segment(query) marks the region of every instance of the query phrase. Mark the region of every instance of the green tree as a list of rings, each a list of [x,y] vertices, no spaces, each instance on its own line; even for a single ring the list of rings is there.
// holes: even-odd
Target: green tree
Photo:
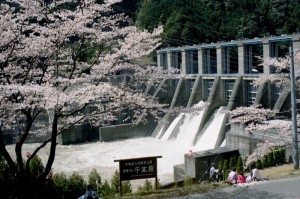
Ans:
[[[274,152],[274,161],[275,165],[277,165],[281,163],[281,159],[280,154],[278,149],[275,149]]]
[[[269,154],[268,152],[268,162],[270,166],[274,166],[274,159],[273,152],[272,150]]]
[[[102,192],[103,196],[110,196],[114,194],[107,180],[105,180],[103,185],[102,188]]]
[[[35,176],[43,172],[44,168],[44,166],[42,162],[41,158],[39,158],[36,154],[32,159],[29,164],[29,170],[31,175],[34,176]]]
[[[93,168],[88,177],[88,184],[89,184],[95,189],[99,196],[100,195],[101,197],[102,193],[102,186],[101,177],[100,175],[95,168]]]
[[[84,193],[85,193],[87,185],[82,176],[81,177],[78,173],[74,172],[68,179],[68,188],[69,196],[74,198],[75,197],[82,195]]]
[[[262,164],[263,168],[265,168],[269,167],[269,164],[267,154],[262,160]]]
[[[218,164],[218,168],[221,172],[223,169],[223,162],[220,161]]]
[[[138,188],[138,192],[143,192],[141,193],[146,192],[150,192],[154,190],[153,186],[150,180],[146,179],[143,186],[139,186]]]
[[[285,152],[285,148],[281,148],[279,151],[280,157],[280,162],[284,164],[285,162],[286,164],[286,157]]]
[[[263,169],[263,166],[261,160],[257,160],[255,166],[257,169]]]
[[[120,193],[120,183],[119,185],[120,181],[120,174],[118,170],[116,170],[114,174],[112,179],[111,180],[111,191],[114,193]]]
[[[224,179],[227,179],[228,175],[230,171],[229,167],[229,163],[227,159],[225,159],[223,165],[223,166]]]
[[[123,181],[122,184],[122,192],[123,194],[132,193],[132,186],[130,182],[131,181]]]
[[[223,171],[225,174],[225,171],[229,169],[229,163],[227,159],[225,159],[223,165]]]
[[[233,157],[231,157],[229,163],[229,169],[233,169],[231,168],[236,167],[235,161]]]
[[[62,196],[68,191],[68,180],[67,176],[63,173],[56,173],[55,175],[54,173],[52,180],[53,178],[54,185],[54,189],[57,194],[57,195]]]
[[[243,161],[241,156],[239,156],[238,159],[236,168],[238,173],[243,172]]]

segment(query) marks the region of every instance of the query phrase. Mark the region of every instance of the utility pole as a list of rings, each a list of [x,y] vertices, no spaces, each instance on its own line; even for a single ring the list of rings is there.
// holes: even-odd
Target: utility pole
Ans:
[[[290,69],[291,69],[290,73],[291,83],[291,104],[292,122],[292,144],[293,148],[292,152],[293,164],[295,170],[299,169],[298,149],[298,145],[297,124],[296,112],[297,108],[296,101],[295,79],[294,66],[294,58],[293,47],[290,47],[290,54],[291,64]]]

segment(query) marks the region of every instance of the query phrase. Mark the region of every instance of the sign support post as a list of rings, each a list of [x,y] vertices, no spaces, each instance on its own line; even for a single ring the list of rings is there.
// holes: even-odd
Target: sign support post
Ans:
[[[126,159],[114,160],[114,162],[119,162],[119,167],[120,179],[119,184],[120,182],[120,195],[122,195],[122,181],[129,180],[140,179],[151,178],[155,178],[155,185],[156,189],[158,188],[157,169],[157,158],[162,158],[162,156],[153,156],[151,157],[144,157],[140,158]]]

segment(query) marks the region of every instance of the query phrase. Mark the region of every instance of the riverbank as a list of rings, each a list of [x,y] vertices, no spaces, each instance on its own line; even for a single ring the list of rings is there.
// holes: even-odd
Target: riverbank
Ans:
[[[136,199],[143,198],[151,199],[162,198],[174,198],[187,196],[195,194],[207,193],[212,191],[216,191],[217,189],[226,187],[230,187],[232,186],[227,184],[227,183],[222,182],[220,183],[212,183],[214,184],[205,183],[193,184],[188,186],[180,187],[175,187],[168,189],[162,189],[147,193],[138,193],[126,196],[119,197],[122,198],[130,199],[132,198]],[[269,181],[281,179],[289,178],[293,176],[300,176],[300,170],[294,170],[293,168],[293,164],[287,163],[289,164],[285,164],[268,168],[262,169],[261,168],[260,172],[263,177],[268,177]],[[249,172],[244,174],[249,175]]]
[[[260,170],[261,175],[262,177],[266,177],[270,180],[283,178],[292,176],[296,175],[300,175],[300,170],[294,170],[293,165],[292,163],[287,163],[282,165],[271,167],[263,169]],[[245,175],[249,175],[249,173],[245,173]]]

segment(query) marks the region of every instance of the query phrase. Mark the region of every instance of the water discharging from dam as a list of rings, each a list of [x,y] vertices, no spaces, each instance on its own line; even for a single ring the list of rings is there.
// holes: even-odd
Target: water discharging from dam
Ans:
[[[99,142],[70,145],[57,145],[57,151],[53,167],[53,173],[63,172],[68,175],[70,175],[75,172],[87,179],[90,172],[94,167],[98,171],[101,176],[103,181],[108,180],[109,182],[119,165],[113,160],[121,159],[152,156],[162,156],[162,158],[157,159],[158,163],[158,178],[161,184],[165,184],[173,181],[173,166],[175,165],[184,163],[184,154],[188,152],[191,148],[194,152],[199,149],[205,150],[213,147],[218,135],[217,127],[216,123],[219,124],[223,114],[219,110],[215,115],[214,119],[194,147],[192,144],[195,138],[200,121],[202,117],[202,113],[194,115],[186,114],[183,119],[176,138],[170,139],[159,139],[151,137],[125,140],[121,140],[110,142]],[[26,152],[32,152],[39,144],[25,144],[22,152],[25,158]],[[49,146],[47,144],[46,149],[48,150],[42,149],[38,154],[45,165],[47,159]],[[14,154],[13,144],[6,147],[11,154]],[[136,189],[135,181],[131,181],[131,182]],[[203,145],[199,143],[204,143]]]

